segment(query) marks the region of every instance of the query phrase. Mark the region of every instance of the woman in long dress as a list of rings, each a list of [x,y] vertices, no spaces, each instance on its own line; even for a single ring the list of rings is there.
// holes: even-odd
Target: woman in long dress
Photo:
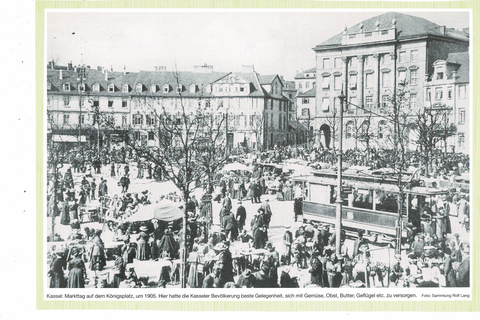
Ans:
[[[95,236],[92,240],[93,244],[93,248],[91,254],[91,260],[90,258],[91,263],[90,266],[91,270],[96,271],[102,271],[105,266],[106,266],[105,251],[104,244],[100,236],[102,232],[100,229],[95,232]]]
[[[67,201],[65,201],[64,203],[63,201],[61,212],[61,218],[60,223],[63,225],[69,225],[70,223],[69,205]]]
[[[85,286],[86,270],[85,265],[81,257],[81,252],[74,247],[71,254],[74,258],[69,262],[68,268],[69,270],[67,286],[69,288],[84,288]]]
[[[64,251],[57,251],[50,265],[49,277],[51,277],[50,284],[50,288],[65,288],[66,286],[64,271],[66,268],[66,261],[64,257],[65,253]]]
[[[291,180],[289,180],[288,182],[287,180],[285,191],[285,201],[292,201],[293,199],[293,184]]]
[[[148,230],[146,226],[141,226],[140,228],[140,232],[137,238],[137,246],[138,244],[136,259],[139,260],[147,260],[148,258],[147,251],[148,253],[147,246],[149,238],[148,234],[145,232]]]

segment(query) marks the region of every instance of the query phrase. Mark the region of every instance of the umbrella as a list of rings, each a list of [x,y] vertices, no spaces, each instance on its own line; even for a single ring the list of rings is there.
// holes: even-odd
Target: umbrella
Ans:
[[[174,221],[180,219],[184,217],[183,211],[178,208],[179,203],[174,202],[169,200],[162,200],[158,202],[150,205],[140,206],[137,212],[130,216],[125,219],[130,222],[137,221],[145,221],[153,219],[157,219],[163,221],[169,222]]]
[[[241,163],[235,162],[225,165],[225,167],[221,170],[224,171],[251,171],[247,166]]]

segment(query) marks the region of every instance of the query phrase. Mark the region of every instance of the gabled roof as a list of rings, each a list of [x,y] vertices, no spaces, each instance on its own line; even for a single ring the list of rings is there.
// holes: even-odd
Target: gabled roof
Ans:
[[[446,61],[448,63],[452,63],[457,64],[460,66],[457,70],[457,81],[460,82],[469,82],[469,53],[467,52],[463,52],[459,53],[449,53],[448,57]]]
[[[283,86],[283,81],[279,75],[278,74],[270,75],[261,75],[257,73],[257,76],[260,84],[263,85],[268,85],[272,83],[275,79],[276,78],[278,78]]]
[[[310,79],[314,79],[316,77],[306,77],[305,74],[308,73],[316,73],[316,67],[309,69],[295,75],[294,79],[302,79],[306,78]]]
[[[315,97],[316,95],[316,89],[314,86],[313,88],[307,91],[302,93],[298,93],[297,96],[298,97]]]
[[[375,31],[377,27],[376,24],[378,20],[379,24],[379,30],[392,28],[392,22],[394,18],[396,21],[397,40],[401,40],[423,36],[438,36],[460,40],[468,42],[468,34],[451,29],[445,28],[445,34],[443,31],[443,27],[425,19],[397,12],[390,12],[365,20],[347,29],[347,34],[360,33],[360,24],[363,24],[363,32]],[[338,46],[342,44],[342,39],[343,31],[335,36],[323,42],[315,47],[314,50],[321,49],[332,46]]]

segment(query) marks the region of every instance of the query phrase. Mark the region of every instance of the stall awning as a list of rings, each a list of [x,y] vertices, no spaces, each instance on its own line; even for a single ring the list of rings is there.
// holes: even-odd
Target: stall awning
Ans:
[[[53,137],[52,138],[54,142],[78,142],[78,136],[66,135],[53,135]],[[86,142],[86,136],[81,136],[80,139],[81,142]]]
[[[153,219],[157,219],[163,221],[169,222],[174,221],[180,219],[184,217],[184,213],[177,207],[183,203],[174,202],[169,200],[162,200],[158,202],[148,205],[143,206],[139,206],[138,211],[126,219],[126,221],[134,222],[135,221],[145,221]]]

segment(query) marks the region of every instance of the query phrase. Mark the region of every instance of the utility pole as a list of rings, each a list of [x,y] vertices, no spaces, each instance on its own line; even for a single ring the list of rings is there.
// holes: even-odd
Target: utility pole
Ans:
[[[83,66],[78,66],[77,73],[77,81],[79,81],[79,85],[81,85],[80,95],[79,102],[79,120],[78,141],[78,148],[80,152],[81,148],[81,135],[82,115],[82,114],[83,92],[85,88],[84,80],[85,76],[85,67]]]
[[[343,114],[344,102],[346,97],[342,87],[342,90],[338,98],[340,99],[339,121],[340,125],[339,132],[338,162],[337,180],[338,185],[337,186],[336,212],[335,234],[336,238],[336,242],[335,246],[337,255],[340,255],[341,251],[341,241],[342,219],[342,206],[343,202],[342,197],[342,158],[343,132]]]

